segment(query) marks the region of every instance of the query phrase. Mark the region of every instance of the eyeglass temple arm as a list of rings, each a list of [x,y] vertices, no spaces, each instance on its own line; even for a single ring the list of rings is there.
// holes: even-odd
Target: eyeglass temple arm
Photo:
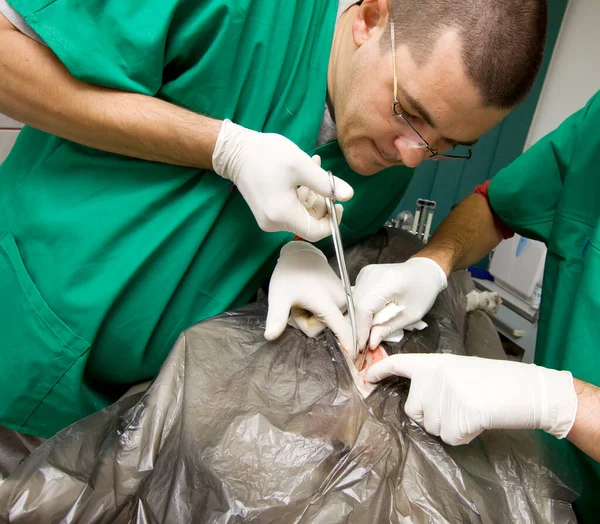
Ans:
[[[390,24],[392,53],[393,71],[393,77],[394,99],[394,108],[398,104],[397,91],[397,81],[396,60],[396,56],[395,51],[396,47],[395,42],[395,29],[393,20],[391,18],[391,13],[390,16]]]

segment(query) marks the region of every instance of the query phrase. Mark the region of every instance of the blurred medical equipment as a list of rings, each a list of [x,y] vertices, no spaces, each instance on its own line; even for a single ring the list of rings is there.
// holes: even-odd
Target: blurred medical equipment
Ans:
[[[421,198],[417,200],[417,206],[414,221],[413,220],[412,234],[416,235],[423,243],[427,243],[430,233],[434,213],[436,206],[436,202],[431,200],[421,199]]]
[[[427,243],[431,233],[431,228],[436,205],[435,201],[419,198],[416,203],[416,207],[414,216],[410,211],[406,210],[399,213],[396,218],[392,218],[386,222],[385,226],[391,228],[407,230],[409,231],[423,242]]]

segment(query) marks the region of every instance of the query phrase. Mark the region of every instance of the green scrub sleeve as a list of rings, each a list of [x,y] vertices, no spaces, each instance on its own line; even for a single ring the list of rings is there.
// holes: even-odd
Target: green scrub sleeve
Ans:
[[[82,81],[107,87],[155,96],[162,83],[162,74],[166,43],[169,27],[179,0],[145,0],[140,3],[116,0],[8,0],[9,4],[24,18],[29,25],[47,44],[74,77]]]
[[[556,130],[545,136],[508,166],[496,174],[492,179],[489,186],[489,201],[494,211],[507,226],[523,236],[545,242],[549,240],[564,182],[573,162],[590,154],[598,155],[600,144],[600,135],[593,125],[597,120],[600,109],[600,98],[597,93],[586,106],[563,122]],[[597,198],[596,195],[582,195],[582,198]]]

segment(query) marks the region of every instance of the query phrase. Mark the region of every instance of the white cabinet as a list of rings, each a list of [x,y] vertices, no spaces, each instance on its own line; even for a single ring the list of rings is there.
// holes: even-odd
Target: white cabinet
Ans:
[[[0,129],[0,163],[2,163],[9,153],[16,140],[19,130],[17,129]]]
[[[2,114],[0,114],[0,129],[19,129],[23,127],[23,124]]]
[[[2,163],[9,153],[16,140],[18,134],[23,125],[23,124],[4,115],[0,114],[0,163]]]
[[[502,241],[493,253],[490,265],[489,271],[495,278],[495,282],[527,302],[531,301],[536,284],[542,280],[546,254],[547,250],[545,245],[541,242],[525,238],[515,234],[512,238]]]

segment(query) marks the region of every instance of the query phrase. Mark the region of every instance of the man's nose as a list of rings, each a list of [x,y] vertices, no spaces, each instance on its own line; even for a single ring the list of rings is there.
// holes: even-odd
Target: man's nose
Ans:
[[[417,167],[419,165],[425,160],[431,156],[427,148],[421,147],[416,147],[399,137],[394,142],[394,144],[404,165],[411,168]]]

